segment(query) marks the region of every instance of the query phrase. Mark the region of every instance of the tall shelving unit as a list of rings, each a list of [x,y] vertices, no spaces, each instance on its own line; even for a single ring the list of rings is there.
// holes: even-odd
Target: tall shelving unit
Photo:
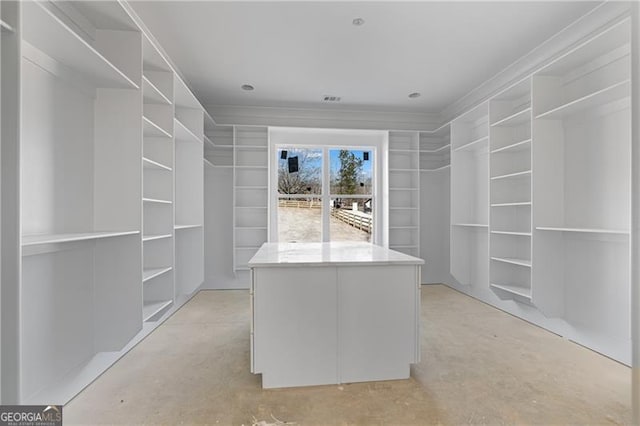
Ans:
[[[490,102],[490,235],[490,286],[500,298],[515,298],[527,302],[531,300],[531,271],[532,267],[531,254],[532,197],[531,138],[532,115],[531,100],[531,79],[527,78],[492,98]]]
[[[488,106],[486,102],[454,120],[451,125],[451,228],[450,267],[452,276],[464,285],[488,286],[488,222],[489,210],[488,181],[489,137]]]
[[[416,257],[420,256],[420,172],[419,137],[417,132],[409,132],[389,131],[388,171],[389,181],[389,231],[388,240],[390,249],[399,251]]]
[[[175,280],[174,271],[174,234],[173,230],[174,214],[173,204],[174,200],[173,174],[174,170],[174,126],[173,122],[174,110],[174,76],[169,64],[149,39],[145,36],[143,42],[143,98],[144,102],[143,115],[143,208],[143,276],[142,280],[143,296],[142,321],[156,320],[173,305]]]
[[[174,80],[175,110],[174,126],[175,132],[175,219],[174,227],[176,250],[175,260],[176,264],[176,278],[175,299],[183,298],[192,293],[204,282],[204,167],[203,159],[204,113],[199,102],[180,78],[176,75]]]
[[[630,20],[625,18],[533,75],[533,159],[534,171],[533,210],[534,238],[533,255],[534,267],[532,296],[534,304],[549,316],[561,317],[570,323],[597,336],[595,346],[622,347],[629,339],[630,307],[628,297],[630,287],[630,151],[631,147],[630,70]]]
[[[268,129],[264,127],[234,126],[234,135],[233,159],[234,163],[234,195],[233,199],[234,215],[234,271],[248,271],[248,262],[255,253],[267,239],[268,209]]]
[[[22,39],[21,102],[22,120],[20,140],[20,198],[21,260],[19,290],[13,303],[3,298],[3,310],[9,303],[17,305],[14,363],[13,387],[3,390],[4,401],[45,400],[80,374],[83,367],[104,352],[121,350],[141,329],[141,201],[142,197],[141,136],[143,130],[141,85],[143,72],[135,59],[141,57],[141,36],[133,22],[118,5],[109,3],[94,7],[88,4],[22,2]],[[84,17],[82,33],[76,32],[69,11]],[[127,44],[126,52],[118,47]],[[10,347],[5,339],[3,349]],[[12,371],[3,368],[3,375]]]
[[[548,63],[453,121],[451,125],[451,273],[457,282],[452,285],[472,295],[625,363],[630,361],[630,269],[631,151],[630,18],[623,13]]]
[[[419,133],[420,165],[420,212],[421,256],[426,262],[422,272],[423,283],[439,283],[446,282],[449,272],[450,210],[449,202],[451,138],[450,125],[447,124],[434,132],[423,132]]]
[[[2,50],[2,108],[10,107],[10,115],[3,111],[2,134],[2,327],[2,404],[64,404],[183,304],[203,280],[203,146],[203,109],[177,75],[174,68],[125,2],[1,2]],[[196,136],[183,148],[185,128]]]

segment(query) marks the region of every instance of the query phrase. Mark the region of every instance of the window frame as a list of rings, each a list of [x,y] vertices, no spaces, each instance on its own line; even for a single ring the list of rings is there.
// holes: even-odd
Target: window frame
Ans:
[[[364,131],[321,129],[270,128],[269,147],[269,203],[268,242],[278,242],[278,199],[283,198],[307,198],[310,194],[279,194],[278,189],[278,151],[284,149],[322,149],[322,190],[320,196],[322,207],[322,217],[321,242],[330,242],[330,199],[335,198],[371,198],[374,221],[371,239],[371,244],[386,245],[386,239],[383,231],[386,227],[387,221],[386,215],[387,201],[385,195],[386,180],[385,180],[387,165],[386,148],[388,144],[388,133],[379,131]],[[372,156],[372,189],[370,195],[354,194],[331,194],[330,177],[330,150],[343,149],[363,151],[370,151]]]

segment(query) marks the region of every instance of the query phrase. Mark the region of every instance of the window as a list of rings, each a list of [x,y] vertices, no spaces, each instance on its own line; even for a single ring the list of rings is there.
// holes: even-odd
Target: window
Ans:
[[[329,153],[330,161],[330,217],[329,241],[372,241],[373,224],[372,159],[371,151],[365,150],[331,149]]]
[[[295,148],[289,149],[277,149],[277,180],[278,202],[277,210],[278,222],[278,242],[322,242],[322,186],[323,154],[322,149]]]
[[[374,229],[374,149],[364,148],[293,147],[279,146],[275,150],[277,169],[277,241],[282,242],[360,241],[372,242]]]

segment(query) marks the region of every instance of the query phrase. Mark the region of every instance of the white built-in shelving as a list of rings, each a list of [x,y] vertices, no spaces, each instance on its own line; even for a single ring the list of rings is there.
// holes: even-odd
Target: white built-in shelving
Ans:
[[[628,361],[630,304],[628,298],[630,282],[630,122],[630,21],[622,15],[593,33],[526,77],[501,90],[487,101],[455,119],[451,125],[451,273],[467,292],[551,329],[558,324],[570,338],[622,361]],[[516,306],[523,303],[531,306],[525,309]]]
[[[143,282],[145,282],[162,275],[172,270],[172,267],[166,267],[162,268],[145,268],[143,271]]]
[[[173,151],[174,143],[174,78],[170,65],[149,38],[145,36],[143,40],[143,115],[144,129],[143,152],[143,278],[141,283],[143,295],[143,321],[152,321],[170,308],[174,299],[175,275],[174,257],[175,253],[173,229],[174,217],[174,170],[175,160]]]
[[[3,328],[2,343],[3,376],[2,403],[21,404],[64,404],[181,305],[203,281],[202,203],[203,162],[202,141],[195,152],[185,154],[174,143],[174,126],[179,146],[186,127],[192,137],[203,132],[203,108],[179,77],[161,49],[139,25],[137,18],[126,2],[1,2],[0,17],[2,32],[2,203],[3,232],[2,291]]]
[[[268,128],[261,127],[236,126],[233,130],[233,148],[232,153],[234,174],[233,178],[234,240],[234,251],[233,262],[235,271],[248,271],[247,263],[267,239],[268,213],[268,189],[264,185],[268,179]]]
[[[135,33],[120,34],[115,30],[103,30],[99,32],[95,39],[89,39],[74,30],[64,8],[53,3],[36,2],[24,2],[21,9],[23,22],[22,37],[27,43],[38,51],[80,74],[88,82],[99,88],[111,88],[138,89],[140,84],[139,75],[134,75],[135,68],[132,63],[127,63],[127,55],[117,55],[116,44],[127,41],[131,42]],[[108,24],[122,22],[128,19],[122,14],[117,12]],[[127,22],[124,27],[131,27],[132,24]],[[33,53],[29,48],[29,53]]]
[[[175,242],[175,271],[176,277],[175,296],[188,295],[201,286],[204,280],[204,171],[203,152],[205,121],[209,118],[185,83],[176,75],[174,80],[175,112],[174,122],[175,136],[175,163],[174,174],[175,196],[175,213],[173,226]]]
[[[142,71],[134,59],[141,55],[141,34],[118,3],[95,5],[88,3],[1,2],[3,18],[9,7],[19,8],[21,26],[11,35],[22,47],[19,76],[20,95],[11,106],[21,114],[20,133],[2,142],[15,144],[10,150],[20,153],[17,184],[16,229],[21,229],[22,237],[14,251],[22,257],[10,265],[3,260],[3,317],[16,327],[10,334],[3,334],[2,345],[3,373],[3,401],[19,404],[44,403],[45,396],[55,396],[54,403],[65,403],[56,392],[61,382],[81,375],[79,371],[103,352],[119,352],[142,328],[141,258],[142,170],[141,136],[143,131],[141,84]],[[3,100],[5,95],[5,39],[3,34],[2,62]],[[80,32],[68,16],[82,16],[84,31]],[[15,279],[6,280],[4,274],[12,267]],[[3,259],[9,246],[3,234]],[[127,53],[115,47],[123,44],[131,46]],[[3,205],[6,176],[3,169]],[[87,384],[76,383],[76,392]]]
[[[144,102],[148,104],[158,104],[171,105],[172,103],[171,99],[156,86],[153,82],[150,77],[143,75],[143,90]]]
[[[13,26],[12,26],[6,22],[4,20],[0,19],[0,31],[3,33],[14,33],[14,29]]]
[[[225,167],[232,168],[234,163],[233,158],[234,154],[233,137],[233,126],[218,126],[214,124],[210,124],[206,131],[204,138],[204,157],[215,167]]]
[[[531,128],[532,124],[531,79],[526,78],[501,92],[492,99],[489,104],[490,129],[489,133],[490,149],[490,181],[489,185],[490,211],[489,244],[490,262],[489,269],[491,289],[501,298],[516,298],[521,301],[529,302],[531,297],[531,207],[532,203],[531,168]]]
[[[143,116],[144,128],[144,137],[162,137],[171,138],[172,136],[170,132],[164,129],[150,118]]]
[[[139,234],[139,231],[120,231],[116,232],[88,232],[74,233],[52,234],[23,235],[22,239],[22,246],[24,247],[29,246],[73,242],[117,237],[133,235]]]
[[[451,150],[450,135],[450,126],[447,125],[433,132],[421,132],[419,135],[419,147],[420,169],[423,172],[433,172],[445,170],[450,167],[450,154]]]
[[[389,248],[414,256],[420,255],[420,169],[420,137],[418,132],[395,132],[389,132],[389,150],[388,154],[389,174],[389,200],[388,209],[393,211],[389,216],[388,236]]]
[[[631,171],[630,158],[631,147],[630,68],[630,19],[623,19],[597,34],[533,75],[533,275],[532,302],[547,316],[561,318],[590,335],[591,340],[602,347],[613,347],[629,340],[630,307],[628,301],[629,288]]]
[[[488,104],[484,103],[454,120],[451,124],[451,173],[450,182],[451,194],[450,267],[451,275],[464,285],[473,286],[488,286],[488,236],[489,212],[488,177],[489,139]]]

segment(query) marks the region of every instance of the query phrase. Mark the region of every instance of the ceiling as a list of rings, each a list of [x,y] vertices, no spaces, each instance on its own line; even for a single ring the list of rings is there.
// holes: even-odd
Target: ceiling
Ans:
[[[203,105],[259,106],[434,113],[439,112],[599,4],[575,1],[563,2],[287,2],[131,1],[133,7],[181,71]],[[324,95],[341,96],[341,101],[332,105],[321,101]],[[256,88],[251,92],[240,90],[242,84],[251,84]],[[360,27],[352,24],[354,17],[366,21]],[[420,91],[420,98],[410,99],[408,94]]]

